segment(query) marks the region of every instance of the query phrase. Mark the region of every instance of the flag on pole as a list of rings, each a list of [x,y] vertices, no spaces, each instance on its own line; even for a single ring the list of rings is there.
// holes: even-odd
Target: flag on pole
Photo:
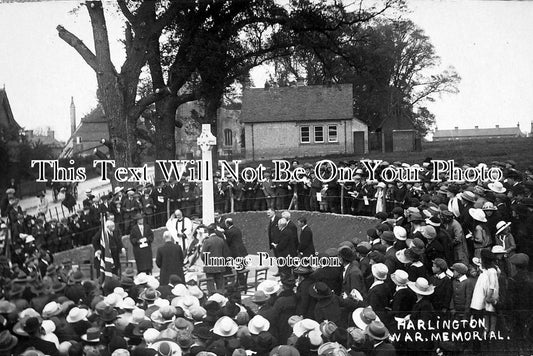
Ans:
[[[113,273],[114,262],[111,254],[109,242],[109,237],[108,232],[105,225],[106,220],[103,213],[101,216],[101,239],[100,243],[102,250],[100,257],[100,272],[106,277],[112,277]]]

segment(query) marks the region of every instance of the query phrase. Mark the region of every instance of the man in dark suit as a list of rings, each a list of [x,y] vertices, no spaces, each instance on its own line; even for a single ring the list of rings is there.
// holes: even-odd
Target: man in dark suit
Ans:
[[[125,234],[131,234],[131,228],[135,225],[135,221],[134,217],[141,212],[141,206],[139,202],[134,198],[135,192],[133,188],[127,190],[127,198],[123,201],[122,205]]]
[[[153,241],[154,237],[153,233],[149,225],[144,223],[144,218],[140,213],[133,217],[136,222],[136,224],[131,228],[130,239],[132,245],[138,273],[144,272],[147,274],[151,274],[153,266],[151,245]]]
[[[125,249],[122,243],[122,237],[119,229],[117,229],[114,222],[108,219],[105,223],[105,227],[109,241],[109,248],[111,256],[113,259],[113,266],[112,273],[118,276],[121,274],[120,253],[125,254]],[[104,255],[108,252],[102,244],[102,235],[100,230],[93,237],[92,242],[95,252],[99,251],[99,259],[104,258]],[[97,270],[98,272],[98,266],[96,266]]]
[[[156,264],[160,269],[160,284],[165,285],[169,283],[169,278],[171,274],[178,275],[184,281],[183,263],[184,257],[181,247],[173,241],[172,235],[168,231],[164,231],[163,236],[165,243],[157,249],[156,258]]]
[[[382,263],[372,264],[372,274],[374,278],[374,281],[370,287],[368,293],[367,300],[369,304],[373,309],[380,319],[385,323],[387,323],[387,314],[386,310],[389,306],[392,295],[392,293],[388,284],[384,282],[387,278],[388,273],[388,269],[386,265]]]
[[[301,230],[298,248],[298,252],[302,258],[303,257],[314,255],[315,251],[313,240],[313,235],[312,230],[308,227],[307,223],[307,219],[304,217],[300,217],[297,221],[299,226]]]
[[[339,251],[339,257],[343,265],[343,291],[349,296],[354,288],[363,296],[365,296],[367,292],[364,279],[357,260],[355,260],[355,255],[352,249],[347,246],[343,246]]]
[[[271,209],[267,209],[267,216],[269,217],[268,232],[269,244],[269,248],[275,250],[273,245],[273,244],[277,244],[279,243],[280,235],[279,237],[280,232],[278,226],[279,217],[276,214],[275,210]]]
[[[296,224],[291,220],[291,216],[289,211],[283,211],[281,215],[281,217],[287,220],[287,230],[290,232],[291,240],[296,250],[298,249],[299,242],[298,241],[298,230]]]
[[[278,222],[278,227],[280,231],[280,240],[278,244],[274,244],[274,249],[276,257],[283,257],[285,258],[289,256],[294,257],[297,255],[297,248],[293,241],[293,236],[292,232],[288,228],[288,223],[285,218],[281,218]],[[278,270],[279,275],[291,275],[292,271],[291,267],[284,265],[286,266],[280,266]]]
[[[224,234],[226,238],[226,242],[229,248],[232,257],[244,257],[248,255],[248,253],[243,241],[242,232],[238,227],[234,226],[232,218],[225,219],[225,230]]]
[[[225,240],[217,235],[215,232],[216,228],[216,224],[211,224],[207,227],[208,237],[204,240],[202,248],[202,253],[201,257],[204,262],[204,266],[203,268],[205,273],[208,278],[213,278],[217,289],[223,289],[223,275],[228,271],[227,267],[219,264],[219,262],[213,263],[212,258],[220,259],[220,257],[225,259],[230,256],[230,252]]]

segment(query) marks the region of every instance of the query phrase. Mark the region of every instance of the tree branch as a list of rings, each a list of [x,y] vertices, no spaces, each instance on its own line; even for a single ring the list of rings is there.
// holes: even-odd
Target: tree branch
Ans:
[[[96,57],[94,53],[75,35],[70,32],[60,25],[59,24],[56,28],[58,32],[59,37],[77,51],[88,65],[96,72],[98,71],[98,67]]]
[[[136,24],[136,20],[135,17],[129,9],[125,1],[126,0],[118,0],[117,2],[120,9],[122,13],[131,25],[135,25]]]

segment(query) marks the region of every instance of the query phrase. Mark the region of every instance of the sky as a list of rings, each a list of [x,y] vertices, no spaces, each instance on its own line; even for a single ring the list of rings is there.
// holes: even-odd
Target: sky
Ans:
[[[523,131],[529,132],[533,116],[533,2],[524,1],[426,0],[406,0],[411,11],[407,16],[413,19],[429,36],[442,62],[442,69],[452,64],[462,78],[457,95],[445,95],[427,106],[436,116],[438,129],[485,127],[506,127],[515,126],[519,123]],[[92,49],[90,21],[84,7],[75,14],[69,12],[77,6],[78,1],[53,1],[38,3],[4,3],[0,0],[0,86],[5,85],[15,119],[26,129],[40,129],[49,127],[56,132],[56,137],[65,141],[70,135],[70,98],[74,97],[78,120],[96,105],[96,76],[76,52],[57,36],[56,26],[60,24],[78,36]],[[108,24],[115,67],[119,68],[124,57],[122,47],[118,40],[121,35],[121,22],[118,15],[108,15]],[[260,87],[264,81],[265,69],[253,70],[255,84]]]

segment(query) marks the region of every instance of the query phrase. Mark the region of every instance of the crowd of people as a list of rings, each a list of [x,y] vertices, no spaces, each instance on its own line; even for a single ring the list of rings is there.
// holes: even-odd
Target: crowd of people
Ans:
[[[203,273],[215,281],[215,290],[204,290],[183,271],[207,252],[223,257],[242,257],[247,255],[241,232],[230,219],[223,218],[211,225],[193,228],[188,217],[197,213],[198,195],[193,206],[179,194],[189,183],[179,182],[125,190],[117,187],[113,193],[96,199],[89,191],[81,211],[71,218],[88,222],[85,228],[69,226],[70,219],[61,222],[46,220],[46,214],[30,217],[21,210],[11,189],[2,200],[0,208],[8,223],[0,226],[2,297],[0,301],[0,355],[189,355],[193,356],[260,355],[299,356],[483,354],[506,347],[527,350],[532,346],[530,335],[533,283],[530,261],[533,229],[533,177],[530,170],[518,171],[513,161],[490,164],[501,168],[505,178],[500,182],[433,182],[425,178],[417,183],[369,181],[364,169],[357,173],[354,184],[329,183],[314,191],[310,172],[310,184],[289,182],[277,195],[268,195],[263,184],[256,183],[249,193],[234,182],[215,182],[224,191],[232,191],[217,208],[220,212],[231,210],[269,209],[265,222],[271,254],[277,257],[314,255],[318,239],[327,241],[328,247],[318,255],[338,259],[340,265],[280,267],[275,280],[262,281],[252,298],[243,298],[242,279],[228,285],[222,279],[232,268],[203,265]],[[288,207],[376,216],[378,222],[362,236],[313,236],[313,220],[302,217],[293,222]],[[111,240],[119,236],[111,252],[115,267],[111,276],[101,275],[102,284],[88,278],[68,261],[53,261],[52,252],[92,243],[100,261],[106,255],[99,228],[103,215],[107,220],[104,226]],[[481,337],[472,341],[433,340],[427,330],[419,330],[423,337],[412,340],[390,337],[411,321],[416,328],[435,320],[482,320],[474,329]],[[136,269],[121,270],[117,256],[123,249],[118,243],[123,234],[133,236]],[[158,249],[156,256],[151,256],[151,227],[166,226],[165,244]],[[67,228],[65,245],[57,244],[55,235],[38,234],[44,227]],[[512,341],[502,346],[487,335],[497,331]],[[152,276],[153,257],[161,271],[158,279]],[[5,245],[8,230],[13,243]],[[172,199],[169,187],[177,192]]]

